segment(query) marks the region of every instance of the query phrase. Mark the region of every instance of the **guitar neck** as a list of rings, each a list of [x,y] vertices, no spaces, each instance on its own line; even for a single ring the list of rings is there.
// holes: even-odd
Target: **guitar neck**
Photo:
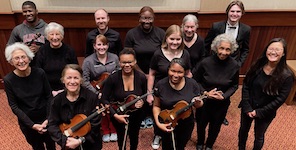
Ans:
[[[102,108],[93,113],[83,120],[71,128],[72,132],[74,132],[78,130],[83,126],[89,121],[98,115],[102,112],[105,111],[105,108]]]

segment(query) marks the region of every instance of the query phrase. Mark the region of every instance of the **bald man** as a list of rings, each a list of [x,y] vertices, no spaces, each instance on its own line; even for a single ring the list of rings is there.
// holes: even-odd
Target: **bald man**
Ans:
[[[108,25],[110,18],[108,12],[104,9],[99,9],[95,11],[94,16],[95,22],[97,26],[97,28],[89,32],[87,36],[86,43],[85,57],[89,56],[90,55],[94,52],[93,45],[93,41],[97,35],[101,34],[108,38],[109,43],[109,47],[108,51],[118,55],[119,53],[122,49],[122,45],[120,37],[120,34],[114,30],[109,28]]]

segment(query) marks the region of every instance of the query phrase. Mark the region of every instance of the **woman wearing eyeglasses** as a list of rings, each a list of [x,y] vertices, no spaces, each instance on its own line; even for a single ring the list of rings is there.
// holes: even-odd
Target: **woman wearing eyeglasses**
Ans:
[[[145,7],[142,7],[139,13],[139,25],[128,31],[125,39],[125,43],[124,47],[132,48],[134,49],[137,56],[137,66],[143,72],[147,75],[145,76],[148,77],[149,71],[149,66],[153,55],[155,51],[159,51],[165,34],[164,30],[154,25],[155,16],[154,11],[151,7],[147,6],[143,6]],[[153,122],[150,116],[152,116],[152,105],[145,103],[145,109],[146,113],[144,117],[148,117],[141,123],[141,128],[149,128],[153,127]],[[156,138],[153,143],[152,145],[154,149],[158,149],[159,147],[159,138]],[[158,131],[154,129],[154,134],[158,136]]]
[[[4,77],[4,83],[5,89],[9,104],[11,108],[13,113],[17,116],[19,125],[21,130],[25,137],[27,141],[32,147],[35,150],[45,150],[44,142],[47,150],[55,150],[55,143],[50,137],[47,131],[47,126],[48,122],[47,118],[49,114],[49,105],[52,99],[51,89],[49,84],[45,73],[42,69],[38,68],[30,67],[29,64],[33,58],[34,54],[29,47],[21,43],[14,43],[14,44],[7,46],[5,50],[5,55],[6,59],[15,69]]]
[[[253,121],[255,123],[254,127],[255,137],[253,149],[258,150],[262,149],[264,142],[264,136],[267,129],[274,118],[275,118],[277,109],[284,103],[290,92],[291,88],[293,84],[294,77],[293,73],[289,68],[286,63],[287,48],[287,44],[285,40],[281,38],[273,38],[266,47],[262,55],[251,67],[247,73],[243,83],[242,94],[242,98],[241,102],[239,106],[241,109],[241,119],[239,133],[239,150],[245,150],[249,130]]]
[[[117,106],[111,105],[110,108],[110,112],[111,120],[117,132],[118,140],[118,149],[120,150],[125,149],[125,142],[124,138],[126,137],[125,133],[129,134],[130,144],[130,150],[137,150],[139,132],[143,114],[143,110],[141,109],[145,101],[141,100],[130,106],[138,109],[132,109],[133,111],[125,113],[123,112],[116,112],[117,108],[131,101],[136,97],[146,94],[147,90],[147,80],[144,74],[134,68],[137,62],[136,57],[134,50],[125,48],[119,53],[119,59],[121,70],[117,71],[109,76],[104,84],[108,86],[103,87],[102,95],[101,99],[103,103],[107,105],[115,103],[121,103]],[[128,125],[128,131],[126,128]]]

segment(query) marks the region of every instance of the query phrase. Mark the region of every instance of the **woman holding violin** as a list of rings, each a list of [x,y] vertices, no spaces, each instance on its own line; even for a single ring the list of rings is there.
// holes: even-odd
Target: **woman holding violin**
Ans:
[[[77,135],[79,137],[71,136],[67,136],[61,131],[60,124],[69,124],[68,126],[74,125],[77,123],[81,123],[82,119],[77,121],[77,120],[72,119],[78,115],[83,115],[88,116],[93,113],[96,108],[98,102],[98,98],[96,94],[81,86],[83,81],[82,76],[82,70],[79,65],[73,64],[67,64],[62,72],[61,82],[65,85],[65,90],[57,95],[54,100],[50,109],[51,111],[49,118],[48,130],[53,140],[63,148],[61,149],[76,149],[97,150],[102,149],[102,142],[100,132],[100,114],[90,119],[90,129],[80,128],[83,130],[78,130],[72,134]]]
[[[165,35],[160,50],[155,51],[155,52],[151,60],[147,84],[147,87],[148,91],[151,91],[157,82],[162,79],[168,76],[167,71],[167,69],[170,63],[173,58],[180,58],[184,59],[187,66],[190,66],[190,56],[189,52],[188,51],[184,49],[184,45],[183,36],[181,28],[177,25],[172,25],[166,30]],[[151,145],[153,149],[157,149],[160,147],[160,143],[161,137],[158,132],[159,132],[157,127],[154,123],[154,139]],[[147,101],[151,106],[154,100],[152,95],[148,95],[147,97]],[[190,67],[187,67],[185,73],[186,77],[191,77],[192,75],[190,69]]]
[[[186,71],[190,67],[180,58],[174,58],[170,63],[168,69],[168,76],[158,82],[155,87],[156,89],[154,99],[153,113],[156,125],[158,126],[161,131],[162,141],[162,150],[174,150],[172,149],[180,150],[184,150],[193,130],[194,126],[194,118],[191,107],[190,109],[190,113],[189,117],[179,120],[177,126],[171,128],[171,123],[164,123],[159,120],[159,116],[161,112],[165,109],[175,111],[179,111],[173,109],[181,109],[184,107],[177,108],[175,107],[178,102],[183,101],[189,104],[194,101],[194,106],[198,108],[203,105],[203,100],[195,96],[201,95],[203,89],[196,81],[190,78],[185,77]],[[174,133],[174,138],[171,134],[172,130]],[[175,145],[171,144],[175,141]],[[184,113],[181,113],[181,118]]]
[[[147,90],[147,82],[145,74],[142,73],[134,68],[137,62],[134,50],[126,48],[121,51],[119,55],[119,59],[121,70],[118,71],[110,75],[105,84],[109,85],[103,87],[102,98],[103,103],[107,105],[117,103],[126,103],[131,97],[135,98],[144,94],[146,94]],[[110,105],[110,110],[111,120],[116,129],[118,136],[118,146],[120,150],[125,149],[125,140],[126,135],[125,131],[127,130],[124,128],[128,126],[128,132],[130,140],[130,150],[136,150],[138,143],[138,138],[140,127],[141,122],[143,118],[143,110],[141,109],[144,103],[143,100],[139,100],[132,106],[138,109],[133,109],[130,113],[126,114],[117,112],[115,105]]]
[[[82,66],[83,74],[84,86],[88,89],[97,94],[100,99],[101,93],[101,89],[104,83],[111,73],[119,69],[119,63],[118,56],[112,53],[108,52],[109,44],[108,40],[105,36],[100,34],[101,35],[97,35],[93,42],[93,47],[95,51],[95,53],[94,53],[89,56],[85,58]],[[116,141],[117,141],[117,134],[115,129],[110,119],[109,115],[105,115],[107,116],[103,116],[101,124],[102,126],[103,142]]]

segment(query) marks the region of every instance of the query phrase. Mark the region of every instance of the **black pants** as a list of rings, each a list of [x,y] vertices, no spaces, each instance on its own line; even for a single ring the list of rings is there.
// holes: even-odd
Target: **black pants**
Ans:
[[[272,117],[264,119],[254,118],[256,119],[251,118],[246,114],[242,112],[241,115],[241,119],[239,133],[239,141],[238,146],[239,144],[239,150],[245,150],[247,138],[248,138],[248,133],[252,123],[254,119],[255,122],[254,127],[255,137],[253,150],[261,150],[263,146],[264,142],[264,136],[267,129],[272,121],[274,117]]]
[[[205,139],[205,131],[208,124],[209,124],[208,133],[208,137],[206,141],[206,147],[212,148],[217,138],[221,128],[221,126],[226,115],[228,108],[230,104],[230,100],[225,100],[221,101],[215,100],[208,100],[204,105],[202,108],[197,109],[196,113],[197,125],[197,132],[198,138],[197,145],[204,145]]]
[[[32,147],[35,150],[45,150],[44,143],[46,144],[46,149],[49,150],[55,150],[55,142],[53,141],[48,133],[49,132],[47,132],[43,134],[39,134],[36,130],[26,127],[28,126],[22,125],[20,122],[20,128],[25,137],[27,141]]]
[[[139,109],[139,110],[132,112],[128,115],[130,115],[128,119],[129,122],[128,127],[128,136],[130,140],[130,150],[137,150],[138,142],[138,138],[140,127],[143,117],[143,110]],[[122,150],[124,138],[125,132],[125,124],[121,123],[120,123],[113,117],[111,117],[111,120],[115,128],[116,128],[118,139],[117,143],[118,143],[119,150]],[[124,149],[126,149],[125,147]]]
[[[175,145],[177,150],[184,150],[188,141],[190,140],[191,136],[194,126],[194,119],[192,114],[190,117],[185,119],[186,120],[180,120],[178,123],[178,124],[173,131],[175,140]],[[162,139],[162,150],[173,150],[172,134],[170,133],[165,132],[159,129]]]

